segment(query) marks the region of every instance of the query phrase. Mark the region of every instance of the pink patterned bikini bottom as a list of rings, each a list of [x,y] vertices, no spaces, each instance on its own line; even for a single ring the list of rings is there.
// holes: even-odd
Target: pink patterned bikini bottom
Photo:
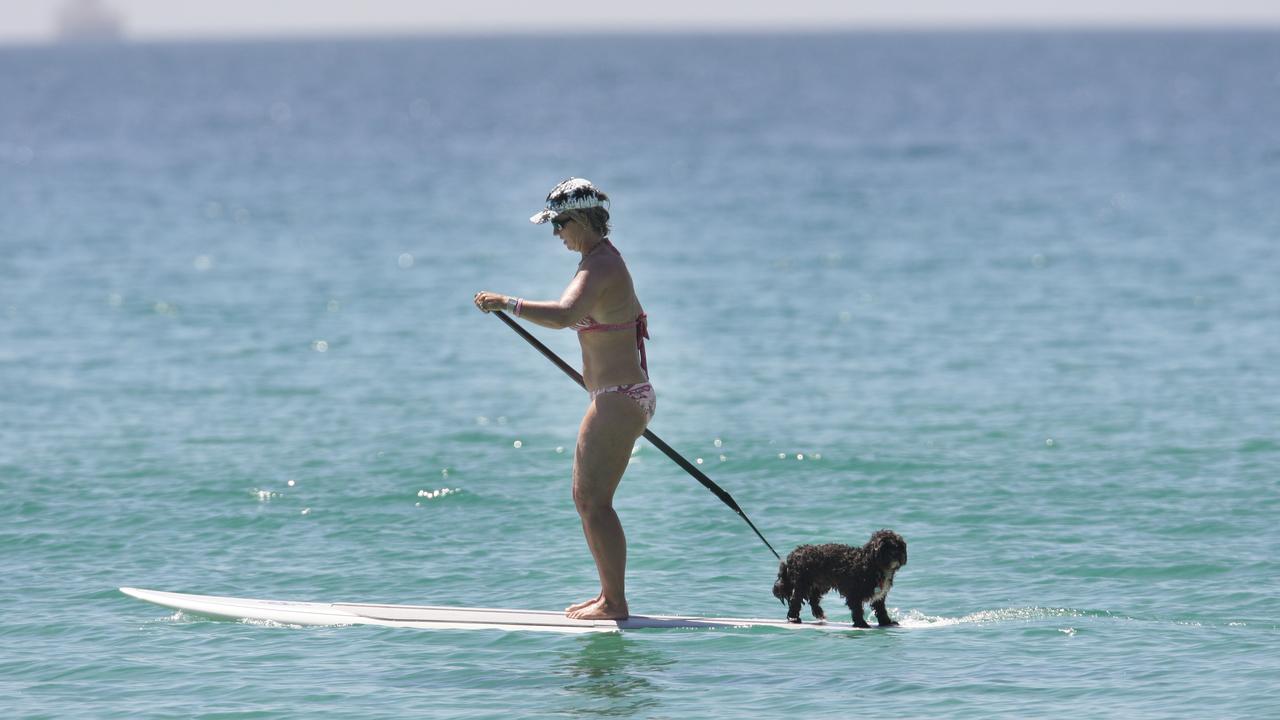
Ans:
[[[617,393],[625,396],[636,402],[644,412],[647,420],[651,420],[656,411],[656,393],[653,387],[648,381],[644,383],[616,385],[597,389],[590,392],[590,396],[593,400],[602,393]]]

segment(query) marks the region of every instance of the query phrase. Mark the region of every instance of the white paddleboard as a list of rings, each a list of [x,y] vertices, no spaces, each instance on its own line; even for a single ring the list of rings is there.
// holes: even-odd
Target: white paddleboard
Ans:
[[[562,612],[482,608],[400,605],[280,601],[188,594],[122,587],[120,592],[144,601],[198,615],[221,618],[268,621],[294,625],[372,625],[428,629],[481,629],[543,631],[567,633],[605,632],[649,628],[730,628],[770,627],[787,629],[858,630],[849,623],[789,623],[784,620],[634,615],[624,621],[568,619]]]

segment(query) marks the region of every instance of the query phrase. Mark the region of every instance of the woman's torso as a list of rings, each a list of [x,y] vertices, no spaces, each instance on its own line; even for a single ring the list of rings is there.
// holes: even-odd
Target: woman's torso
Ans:
[[[608,279],[598,301],[589,309],[587,317],[575,325],[583,355],[583,378],[588,391],[609,386],[647,382],[648,378],[643,364],[641,347],[646,328],[643,310],[636,296],[630,275],[617,252],[605,257],[588,259],[594,270],[599,269]]]

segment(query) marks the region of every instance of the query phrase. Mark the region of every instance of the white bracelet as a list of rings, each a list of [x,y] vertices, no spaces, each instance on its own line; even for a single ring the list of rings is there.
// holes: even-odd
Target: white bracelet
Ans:
[[[518,316],[519,312],[518,311],[520,302],[520,298],[507,297],[505,304],[506,309],[513,314]]]

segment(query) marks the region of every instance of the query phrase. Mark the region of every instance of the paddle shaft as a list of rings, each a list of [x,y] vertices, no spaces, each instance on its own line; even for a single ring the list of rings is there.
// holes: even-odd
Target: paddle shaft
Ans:
[[[645,429],[643,437],[669,457],[740,516],[773,554],[780,560],[780,556],[736,502],[729,493],[712,481],[693,464],[673,449],[669,445],[650,430]],[[580,386],[587,389],[581,374],[503,312],[495,310],[491,312],[551,361]]]

